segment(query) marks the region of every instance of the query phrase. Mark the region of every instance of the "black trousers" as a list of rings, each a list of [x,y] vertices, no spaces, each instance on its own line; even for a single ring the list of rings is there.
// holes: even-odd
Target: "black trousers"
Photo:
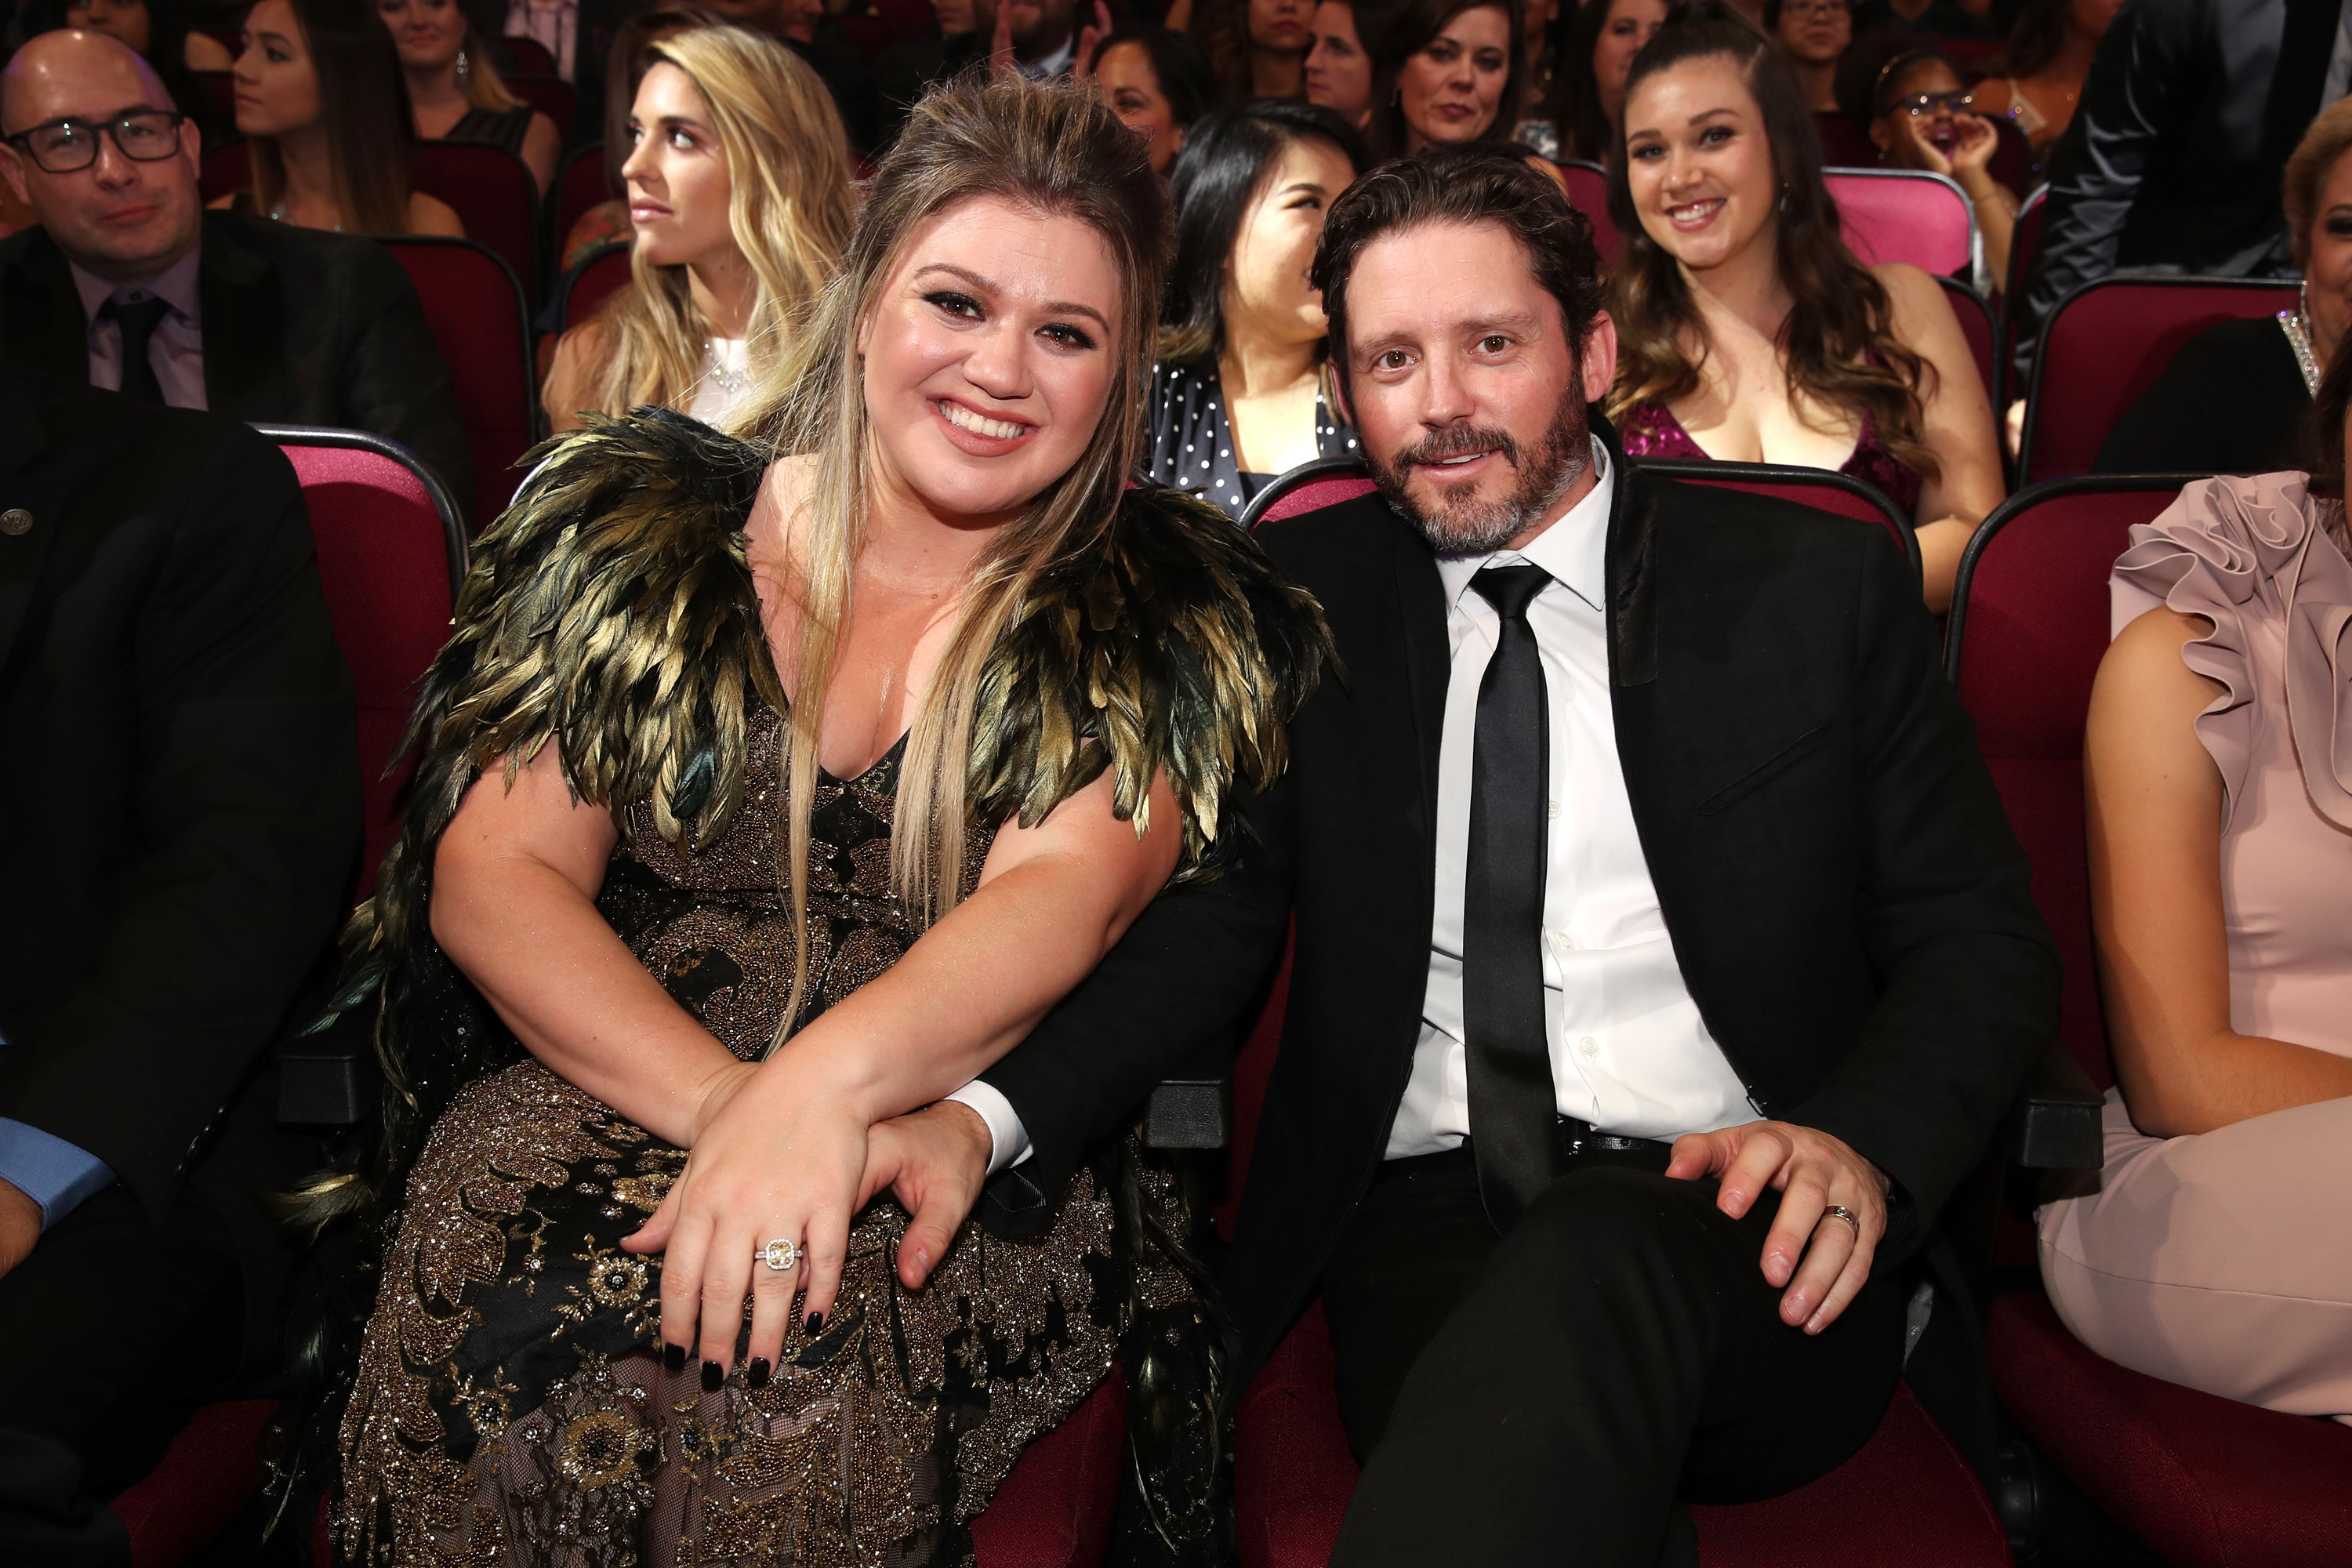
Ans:
[[[194,1408],[221,1393],[236,1368],[245,1334],[243,1287],[232,1246],[206,1199],[186,1189],[165,1225],[158,1227],[127,1190],[116,1184],[100,1193],[49,1226],[26,1260],[0,1279],[0,1561],[13,1568],[129,1567],[128,1535],[106,1501],[151,1469]]]
[[[1552,1184],[1505,1236],[1486,1219],[1469,1152],[1390,1161],[1343,1235],[1321,1283],[1336,1350],[1341,1415],[1364,1469],[1331,1562],[1336,1566],[1564,1563],[1650,1568],[1660,1562],[1679,1500],[1727,1504],[1782,1494],[1834,1468],[1865,1442],[1885,1413],[1901,1370],[1905,1298],[1893,1282],[1874,1278],[1836,1322],[1816,1337],[1784,1324],[1759,1265],[1778,1194],[1735,1221],[1716,1209],[1717,1183],[1667,1180],[1663,1157],[1580,1167]]]

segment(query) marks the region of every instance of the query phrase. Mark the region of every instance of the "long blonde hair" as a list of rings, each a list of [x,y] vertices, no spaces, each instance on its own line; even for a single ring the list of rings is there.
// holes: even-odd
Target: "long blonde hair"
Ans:
[[[729,166],[729,228],[758,281],[747,337],[754,374],[772,372],[792,333],[793,319],[810,307],[830,278],[855,224],[855,198],[849,184],[845,132],[830,94],[814,70],[782,44],[742,28],[709,27],[681,32],[665,39],[651,52],[653,59],[676,66],[693,81],[704,101]],[[589,324],[598,368],[591,381],[592,406],[616,416],[642,404],[682,406],[702,374],[709,326],[692,302],[687,267],[653,265],[639,247],[632,257],[633,287],[617,291]]]
[[[892,889],[922,926],[940,918],[964,893],[968,763],[986,658],[1018,616],[1039,574],[1097,543],[1109,528],[1139,449],[1141,413],[1171,226],[1166,200],[1139,139],[1084,86],[1014,80],[952,85],[921,100],[874,179],[838,279],[742,420],[781,456],[808,454],[815,458],[804,508],[788,522],[790,566],[801,627],[784,769],[790,803],[789,880],[795,931],[805,931],[812,804],[818,789],[818,726],[842,634],[850,620],[852,567],[864,540],[869,503],[868,422],[858,338],[915,232],[930,218],[985,195],[1087,224],[1109,247],[1122,287],[1113,363],[1118,367],[1104,412],[1077,461],[996,533],[974,565],[948,645],[919,703],[898,781],[891,855]],[[808,977],[804,936],[779,1042],[797,1020]]]

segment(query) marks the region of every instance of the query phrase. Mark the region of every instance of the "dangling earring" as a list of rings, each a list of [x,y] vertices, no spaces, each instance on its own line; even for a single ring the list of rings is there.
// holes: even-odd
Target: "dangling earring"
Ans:
[[[1780,192],[1777,205],[1779,213],[1785,216],[1790,209],[1789,186],[1784,184]]]
[[[469,81],[471,71],[470,62],[467,52],[461,47],[456,61],[456,72],[458,82],[462,86]]]

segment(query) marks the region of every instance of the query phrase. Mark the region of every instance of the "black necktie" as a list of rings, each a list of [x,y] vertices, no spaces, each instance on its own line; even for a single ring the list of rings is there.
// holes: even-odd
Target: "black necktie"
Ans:
[[[100,307],[100,317],[117,321],[121,337],[121,395],[134,400],[161,405],[164,399],[151,360],[150,346],[154,333],[171,306],[160,296],[129,303],[111,297]]]
[[[1545,679],[1526,610],[1552,578],[1540,567],[1524,565],[1482,569],[1471,584],[1500,616],[1498,643],[1482,679],[1477,707],[1465,881],[1463,971],[1469,1117],[1484,1206],[1497,1229],[1507,1229],[1556,1173],[1556,1100],[1547,1040],[1540,941],[1547,853],[1549,724]]]

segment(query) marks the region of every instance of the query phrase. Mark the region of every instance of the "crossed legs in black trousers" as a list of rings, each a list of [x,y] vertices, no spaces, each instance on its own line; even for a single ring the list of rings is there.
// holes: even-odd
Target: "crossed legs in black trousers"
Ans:
[[[1643,1168],[1579,1169],[1550,1185],[1506,1236],[1486,1219],[1472,1156],[1460,1151],[1389,1163],[1345,1231],[1322,1283],[1338,1359],[1341,1415],[1364,1469],[1331,1562],[1338,1568],[1440,1563],[1656,1565],[1677,1500],[1726,1504],[1776,1496],[1830,1471],[1864,1445],[1883,1415],[1900,1372],[1905,1306],[1898,1290],[1875,1276],[1836,1322],[1815,1337],[1784,1324],[1759,1264],[1779,1195],[1769,1192],[1739,1221],[1717,1210],[1715,1181],[1673,1181]]]

